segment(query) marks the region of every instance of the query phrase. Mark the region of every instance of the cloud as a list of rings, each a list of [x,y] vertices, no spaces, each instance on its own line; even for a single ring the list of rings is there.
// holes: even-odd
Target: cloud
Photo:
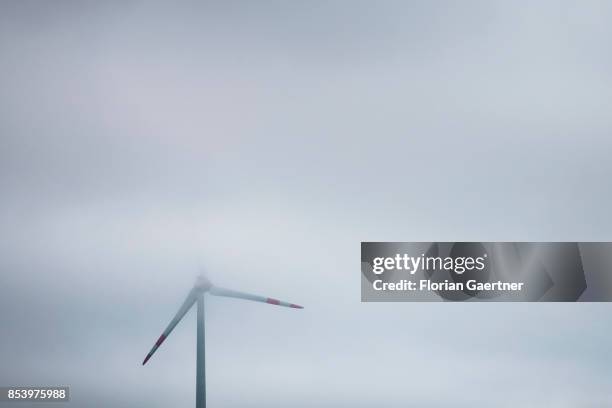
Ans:
[[[606,305],[494,305],[360,304],[359,298],[358,242],[366,240],[606,240],[610,229],[608,184],[611,80],[608,47],[610,7],[602,3],[543,2],[506,5],[499,2],[437,3],[369,2],[245,3],[170,6],[145,3],[91,5],[4,3],[0,6],[0,144],[0,320],[5,334],[0,351],[0,384],[70,384],[74,406],[193,406],[195,330],[192,312],[144,369],[139,363],[176,310],[201,267],[219,284],[306,304],[302,312],[215,298],[207,301],[208,393],[211,406],[424,406],[534,406],[587,407],[611,404],[604,358],[612,332],[604,326]]]

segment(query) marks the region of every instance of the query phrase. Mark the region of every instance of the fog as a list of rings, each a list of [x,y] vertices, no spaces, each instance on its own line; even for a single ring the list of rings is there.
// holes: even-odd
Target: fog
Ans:
[[[147,2],[4,2],[0,4],[0,348],[0,385],[70,385],[72,407],[192,407],[195,400],[195,312],[190,312],[144,368],[141,361],[182,302],[198,274],[204,271],[215,284],[305,305],[304,311],[214,297],[206,298],[207,393],[210,407],[529,407],[590,408],[612,405],[609,304],[498,304],[360,303],[360,241],[563,241],[609,241],[612,109],[611,4],[606,2],[305,2],[221,2],[166,4]]]

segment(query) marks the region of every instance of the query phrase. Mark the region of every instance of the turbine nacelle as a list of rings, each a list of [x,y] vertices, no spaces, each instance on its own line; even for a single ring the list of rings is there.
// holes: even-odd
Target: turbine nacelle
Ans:
[[[213,285],[210,281],[205,275],[201,274],[196,278],[196,281],[194,285],[194,287],[204,292],[208,291]]]

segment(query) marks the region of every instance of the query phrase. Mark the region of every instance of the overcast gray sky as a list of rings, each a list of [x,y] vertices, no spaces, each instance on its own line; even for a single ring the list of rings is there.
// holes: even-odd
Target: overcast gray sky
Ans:
[[[190,312],[145,368],[139,364],[175,312],[202,267],[217,284],[305,304],[303,311],[217,298],[207,299],[207,397],[211,407],[525,407],[592,408],[612,405],[612,380],[610,304],[360,304],[359,241],[610,240],[612,103],[612,3],[603,1],[239,2],[169,5],[146,2],[38,2],[2,1],[0,13],[0,385],[70,384],[73,407],[192,407],[195,399],[195,313]]]

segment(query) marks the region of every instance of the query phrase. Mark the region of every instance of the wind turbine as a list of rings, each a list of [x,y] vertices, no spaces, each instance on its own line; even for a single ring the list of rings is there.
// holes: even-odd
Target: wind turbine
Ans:
[[[302,309],[303,307],[298,305],[271,298],[226,289],[212,285],[206,277],[199,275],[194,286],[188,294],[184,302],[145,358],[142,364],[144,366],[192,306],[197,302],[197,353],[196,376],[196,408],[206,408],[205,373],[205,338],[204,315],[204,294],[207,293],[216,296],[228,297],[261,302],[265,303],[293,308]]]

